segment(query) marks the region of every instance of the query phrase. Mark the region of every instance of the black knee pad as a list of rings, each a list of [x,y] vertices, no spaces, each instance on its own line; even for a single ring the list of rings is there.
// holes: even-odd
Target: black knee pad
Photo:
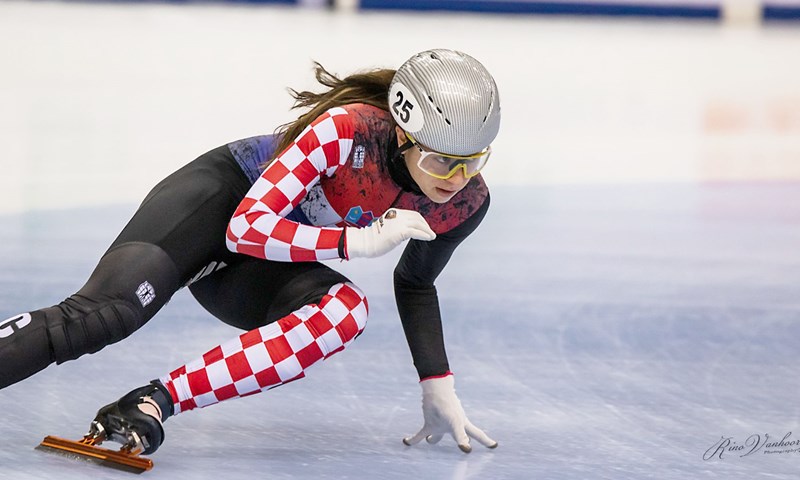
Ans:
[[[47,328],[55,362],[60,363],[77,358],[84,354],[96,352],[105,346],[123,339],[138,329],[156,313],[171,297],[179,287],[179,274],[173,262],[162,249],[152,244],[132,242],[114,247],[105,254],[84,287],[59,305],[39,311],[45,315]]]
[[[113,300],[95,304],[80,297],[73,296],[56,306],[38,311],[45,315],[55,361],[60,364],[66,361],[75,359],[85,354],[95,353],[107,345],[120,341],[134,332],[145,322],[140,310],[129,302],[122,300]]]

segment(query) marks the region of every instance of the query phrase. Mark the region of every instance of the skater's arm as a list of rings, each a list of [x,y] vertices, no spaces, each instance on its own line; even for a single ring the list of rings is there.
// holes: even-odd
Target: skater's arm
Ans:
[[[319,117],[284,151],[267,167],[248,192],[236,210],[228,226],[226,239],[228,247],[231,251],[276,261],[313,261],[340,258],[340,241],[343,235],[343,228],[320,227],[305,225],[285,218],[302,200],[323,175],[331,176],[347,160],[352,148],[354,129],[351,119],[343,108],[332,108]]]
[[[411,240],[407,246],[394,272],[394,287],[398,310],[416,369],[421,379],[446,374],[449,370],[444,344],[441,317],[437,292],[434,282],[448,262],[458,245],[478,227],[489,207],[489,196],[475,213],[457,227],[441,234],[435,240],[428,242]]]
[[[414,435],[403,438],[403,444],[413,445],[425,439],[430,443],[437,443],[446,435],[451,435],[462,451],[468,454],[471,450],[470,437],[489,448],[496,448],[498,443],[469,421],[456,394],[454,377],[449,368],[444,347],[441,318],[436,290],[432,283],[447,263],[456,248],[478,225],[484,217],[489,205],[488,195],[475,213],[457,227],[440,235],[432,242],[410,242],[395,272],[395,292],[401,319],[415,365],[419,374],[422,394],[423,427]]]

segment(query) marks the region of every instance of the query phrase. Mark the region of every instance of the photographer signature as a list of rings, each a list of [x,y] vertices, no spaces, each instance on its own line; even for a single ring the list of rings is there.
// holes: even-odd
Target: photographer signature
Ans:
[[[709,448],[703,455],[703,459],[707,461],[711,460],[715,458],[722,459],[726,456],[731,456],[746,457],[759,452],[767,454],[800,453],[800,439],[790,439],[792,432],[787,432],[780,441],[774,441],[770,442],[770,434],[755,434],[751,435],[742,443],[733,440],[733,437],[722,437]]]

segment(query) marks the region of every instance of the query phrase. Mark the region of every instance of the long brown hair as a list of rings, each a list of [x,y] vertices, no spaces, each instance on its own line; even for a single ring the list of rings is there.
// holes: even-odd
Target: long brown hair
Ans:
[[[322,85],[329,88],[326,92],[318,93],[306,91],[299,92],[290,88],[289,92],[296,101],[291,109],[302,108],[311,108],[307,112],[302,114],[294,121],[280,126],[276,132],[282,135],[271,160],[284,151],[310,123],[330,108],[355,103],[364,103],[388,111],[388,98],[389,86],[397,70],[389,69],[375,69],[352,74],[344,78],[340,78],[326,70],[320,63],[314,61],[314,69],[316,80]]]

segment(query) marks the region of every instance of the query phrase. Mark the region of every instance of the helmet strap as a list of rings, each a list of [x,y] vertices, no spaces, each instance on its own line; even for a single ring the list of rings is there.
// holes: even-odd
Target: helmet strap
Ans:
[[[403,153],[415,145],[410,141],[405,142],[402,146],[398,147],[396,135],[391,135],[387,150],[387,165],[390,176],[395,183],[401,187],[405,191],[420,195],[424,194],[411,175],[406,164]]]

